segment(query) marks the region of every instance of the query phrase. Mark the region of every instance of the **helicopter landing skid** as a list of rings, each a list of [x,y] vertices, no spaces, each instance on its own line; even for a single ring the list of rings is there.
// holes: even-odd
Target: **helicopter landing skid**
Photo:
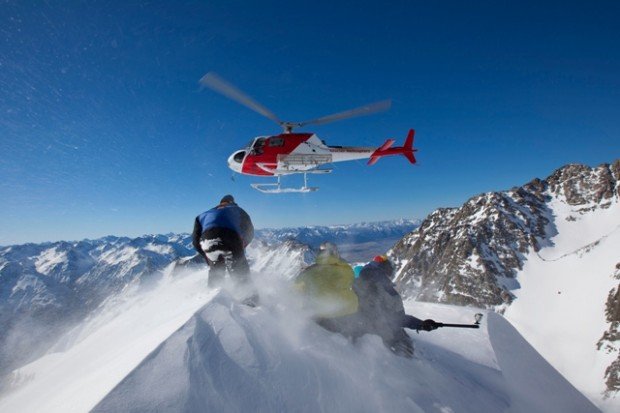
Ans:
[[[297,188],[282,188],[280,180],[281,176],[277,174],[277,182],[275,183],[260,184],[258,183],[250,184],[253,188],[263,193],[273,194],[282,193],[303,193],[314,192],[318,190],[318,187],[309,187],[307,184],[307,173],[303,173],[304,177],[304,186]],[[310,173],[317,173],[314,171]],[[322,170],[328,172],[328,170]]]
[[[250,184],[253,188],[263,193],[271,194],[284,193],[304,193],[317,191],[320,188],[316,187],[311,187],[289,188],[283,188],[277,183],[273,183],[269,184]]]

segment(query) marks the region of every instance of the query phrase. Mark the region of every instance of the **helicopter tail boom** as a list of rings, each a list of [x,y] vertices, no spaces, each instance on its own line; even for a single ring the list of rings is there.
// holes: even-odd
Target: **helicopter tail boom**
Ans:
[[[413,146],[415,130],[411,129],[408,134],[404,144],[402,147],[391,147],[394,142],[394,139],[388,139],[382,146],[377,149],[372,153],[368,162],[368,165],[374,165],[381,157],[393,155],[402,155],[406,157],[411,164],[415,164],[416,160],[414,154],[417,149],[413,149]]]

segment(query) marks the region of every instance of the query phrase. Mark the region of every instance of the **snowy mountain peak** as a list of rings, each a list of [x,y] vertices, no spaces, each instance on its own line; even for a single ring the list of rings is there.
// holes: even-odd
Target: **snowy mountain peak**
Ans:
[[[598,209],[617,209],[619,195],[620,159],[611,164],[604,164],[595,168],[582,165],[569,165],[557,170],[545,180],[535,179],[524,186],[501,192],[490,192],[473,197],[458,208],[440,208],[429,215],[416,230],[406,236],[390,251],[390,256],[397,262],[397,275],[395,280],[404,294],[428,301],[483,306],[500,306],[510,304],[514,297],[512,291],[520,287],[514,276],[523,268],[525,256],[553,243],[558,232],[557,223],[558,218],[575,221],[582,215]],[[566,205],[567,209],[558,212],[558,204]]]

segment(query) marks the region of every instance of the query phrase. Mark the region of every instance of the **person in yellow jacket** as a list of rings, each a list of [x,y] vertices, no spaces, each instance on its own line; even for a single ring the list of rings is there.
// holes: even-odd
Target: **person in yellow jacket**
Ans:
[[[351,266],[339,256],[338,250],[334,244],[327,242],[322,244],[315,263],[306,269],[295,279],[295,285],[305,298],[307,306],[312,313],[316,322],[328,330],[345,334],[349,331],[353,331],[356,320],[356,313],[358,309],[358,298],[352,288],[354,276]]]

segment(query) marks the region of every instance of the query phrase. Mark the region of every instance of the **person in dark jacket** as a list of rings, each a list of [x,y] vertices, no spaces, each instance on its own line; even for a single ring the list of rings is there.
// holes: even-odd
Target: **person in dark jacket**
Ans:
[[[367,333],[379,335],[386,346],[396,354],[408,357],[413,356],[413,344],[410,338],[404,330],[404,328],[429,331],[436,329],[438,325],[432,320],[421,320],[405,313],[402,299],[391,280],[395,268],[385,256],[376,256],[374,260],[362,268],[358,277],[353,281],[353,290],[357,294],[359,302],[358,307],[358,313],[362,334]]]
[[[225,195],[217,206],[197,216],[195,220],[194,229],[192,238],[194,247],[205,259],[210,267],[208,285],[212,287],[222,283],[227,269],[231,277],[241,284],[249,284],[249,266],[245,254],[245,247],[252,241],[254,234],[254,229],[249,215],[235,203],[233,196]]]

